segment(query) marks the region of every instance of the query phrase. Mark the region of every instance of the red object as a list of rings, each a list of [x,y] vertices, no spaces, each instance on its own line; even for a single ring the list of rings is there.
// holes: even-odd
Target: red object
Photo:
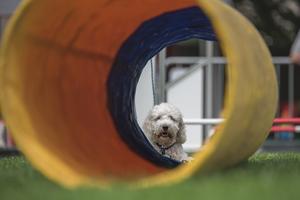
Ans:
[[[14,143],[10,133],[8,132],[9,139],[9,143],[10,147],[14,147]]]
[[[297,127],[294,126],[288,126],[284,127],[280,126],[273,126],[270,131],[271,132],[295,132],[295,128]]]
[[[275,118],[273,124],[300,124],[300,118]]]

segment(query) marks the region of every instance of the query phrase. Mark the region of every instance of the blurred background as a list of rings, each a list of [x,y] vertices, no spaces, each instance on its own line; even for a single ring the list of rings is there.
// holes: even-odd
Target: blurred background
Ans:
[[[181,111],[187,124],[188,141],[184,144],[184,149],[188,152],[195,152],[201,147],[205,139],[213,129],[213,125],[208,125],[192,124],[191,121],[204,118],[220,118],[223,103],[224,87],[226,79],[224,72],[224,68],[226,64],[226,60],[223,56],[218,43],[212,42],[208,42],[194,39],[176,44],[165,49],[157,56],[152,59],[154,76],[155,94],[157,101],[166,101],[171,103],[178,107]],[[278,118],[295,118],[300,116],[300,78],[300,67],[292,64],[289,59],[290,49],[299,30],[300,26],[300,4],[299,0],[227,0],[225,2],[236,9],[252,22],[264,39],[272,55],[278,79],[279,89],[279,99],[278,110],[276,116]],[[136,96],[136,110],[138,123],[142,126],[144,120],[148,112],[153,105],[153,100],[151,74],[151,66],[149,61],[145,68],[138,84]],[[286,131],[271,133],[266,141],[259,151],[289,151],[300,152],[300,138],[297,133]],[[21,0],[0,0],[0,40],[3,36],[3,33],[6,25]],[[19,153],[16,148],[3,121],[0,121],[0,155],[9,155]],[[209,58],[210,62],[204,66],[202,62]],[[292,126],[290,125],[279,125],[282,126]]]

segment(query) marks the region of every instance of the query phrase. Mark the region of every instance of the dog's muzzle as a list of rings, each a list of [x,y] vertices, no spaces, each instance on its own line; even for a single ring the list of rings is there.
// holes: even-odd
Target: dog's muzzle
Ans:
[[[169,135],[167,131],[168,131],[169,127],[166,125],[164,125],[162,126],[163,132],[159,135],[164,138],[169,137]]]

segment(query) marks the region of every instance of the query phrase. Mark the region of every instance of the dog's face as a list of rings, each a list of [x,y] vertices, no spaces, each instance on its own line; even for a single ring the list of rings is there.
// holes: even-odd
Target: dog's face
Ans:
[[[168,146],[176,142],[181,144],[185,142],[186,138],[185,133],[185,128],[180,111],[174,106],[168,103],[163,103],[153,107],[153,109],[149,112],[144,124],[143,128],[148,139],[155,143],[158,143],[165,146]]]

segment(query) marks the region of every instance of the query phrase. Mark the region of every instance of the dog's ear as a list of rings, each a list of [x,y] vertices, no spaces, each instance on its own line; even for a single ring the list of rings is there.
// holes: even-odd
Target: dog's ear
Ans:
[[[186,134],[185,125],[182,118],[181,117],[179,124],[179,130],[177,135],[178,141],[181,145],[182,144],[185,143],[186,139]]]

